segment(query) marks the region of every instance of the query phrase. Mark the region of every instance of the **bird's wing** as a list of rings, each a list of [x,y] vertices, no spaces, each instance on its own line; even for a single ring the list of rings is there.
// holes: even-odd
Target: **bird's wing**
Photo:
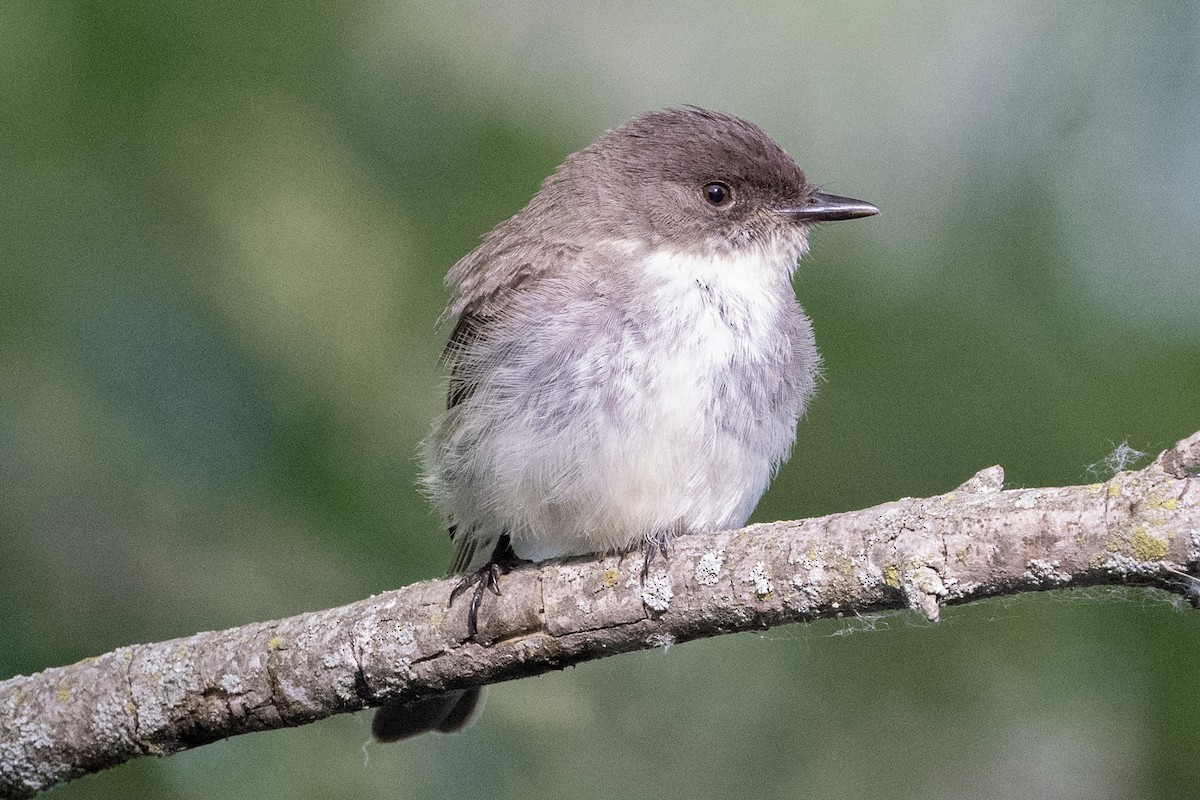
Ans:
[[[464,312],[458,319],[442,353],[441,364],[450,370],[449,378],[446,409],[450,410],[470,397],[475,388],[475,382],[466,376],[458,361],[460,355],[470,347],[486,324],[488,318],[476,313]]]

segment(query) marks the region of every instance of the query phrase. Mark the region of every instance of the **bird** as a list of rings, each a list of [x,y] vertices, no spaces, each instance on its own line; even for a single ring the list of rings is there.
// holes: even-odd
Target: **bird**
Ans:
[[[871,203],[820,191],[767,132],[738,116],[687,106],[642,114],[566,158],[523,209],[491,230],[446,276],[452,295],[443,317],[454,322],[442,359],[448,374],[447,406],[422,444],[423,486],[446,519],[455,550],[450,571],[463,576],[450,601],[473,588],[468,617],[472,637],[486,589],[499,594],[500,577],[517,562],[644,549],[646,566],[678,536],[734,529],[745,523],[794,444],[797,423],[814,391],[821,363],[810,322],[797,302],[792,281],[813,224],[879,214]],[[472,718],[484,691],[474,686],[379,708],[372,727],[378,741],[396,741],[427,731],[458,731]]]

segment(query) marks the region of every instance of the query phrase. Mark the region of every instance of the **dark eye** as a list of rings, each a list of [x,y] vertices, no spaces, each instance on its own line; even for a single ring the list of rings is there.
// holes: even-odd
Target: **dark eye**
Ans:
[[[726,205],[731,201],[732,195],[730,187],[726,184],[722,182],[713,182],[706,185],[703,190],[706,201],[711,205],[716,206],[722,206]]]

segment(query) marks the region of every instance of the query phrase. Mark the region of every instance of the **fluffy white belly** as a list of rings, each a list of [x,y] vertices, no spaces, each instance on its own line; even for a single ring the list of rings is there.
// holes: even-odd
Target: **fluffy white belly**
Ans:
[[[515,499],[524,512],[510,530],[517,554],[532,560],[630,547],[643,537],[669,533],[714,531],[740,526],[751,514],[777,466],[790,449],[800,408],[795,402],[778,404],[774,413],[761,406],[770,371],[793,369],[786,314],[797,313],[786,269],[752,260],[702,259],[679,255],[653,258],[647,264],[642,300],[640,337],[622,344],[611,383],[595,389],[604,400],[595,409],[596,419],[582,419],[565,431],[554,449],[572,455],[578,465],[555,464],[534,473],[553,479],[521,481]]]
[[[601,280],[557,307],[517,308],[483,335],[487,348],[460,355],[455,364],[473,392],[442,419],[424,446],[428,488],[455,526],[460,549],[455,568],[472,570],[486,562],[501,534],[507,533],[518,556],[533,560],[627,548],[646,536],[736,528],[747,519],[794,440],[796,422],[812,389],[818,360],[810,329],[791,292],[789,263],[770,263],[764,258],[706,258],[662,254],[638,263],[637,282]]]

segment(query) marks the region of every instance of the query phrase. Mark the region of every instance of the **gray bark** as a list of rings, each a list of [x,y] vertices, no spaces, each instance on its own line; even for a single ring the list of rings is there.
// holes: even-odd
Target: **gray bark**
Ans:
[[[936,620],[940,606],[989,596],[1097,584],[1137,584],[1174,591],[1197,603],[1200,582],[1188,574],[1200,561],[1200,438],[1196,433],[1140,471],[1119,473],[1107,482],[1072,487],[1004,490],[1000,467],[985,469],[951,493],[923,499],[908,498],[858,511],[675,540],[669,563],[658,559],[643,582],[641,555],[584,558],[535,564],[502,577],[503,597],[486,596],[475,641],[466,636],[467,596],[448,606],[455,579],[425,581],[338,608],[158,643],[128,646],[82,662],[0,682],[0,797],[22,797],[142,755],[164,755],[237,734],[296,725],[434,691],[526,677],[609,655],[723,634],[833,616],[909,608]]]

